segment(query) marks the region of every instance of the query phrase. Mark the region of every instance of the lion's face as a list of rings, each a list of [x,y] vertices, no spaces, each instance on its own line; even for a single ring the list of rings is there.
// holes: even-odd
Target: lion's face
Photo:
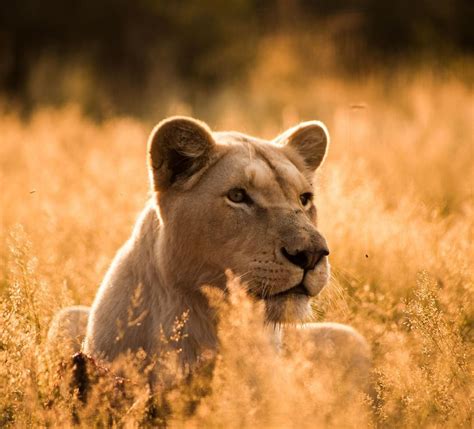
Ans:
[[[150,137],[150,154],[152,182],[157,195],[167,249],[159,249],[159,258],[169,274],[185,293],[187,289],[207,284],[225,288],[225,271],[229,269],[243,281],[252,296],[265,301],[267,319],[272,322],[303,321],[310,315],[309,299],[320,292],[329,279],[328,249],[325,240],[316,228],[316,212],[311,181],[314,171],[322,161],[326,152],[328,139],[324,126],[316,122],[305,123],[287,132],[273,142],[267,142],[236,133],[211,133],[205,125],[189,119],[177,118],[161,123]]]

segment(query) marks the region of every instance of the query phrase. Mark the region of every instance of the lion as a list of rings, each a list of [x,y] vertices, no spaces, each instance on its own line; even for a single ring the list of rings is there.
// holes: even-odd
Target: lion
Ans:
[[[203,122],[187,117],[173,117],[160,122],[151,132],[147,148],[149,173],[152,197],[140,215],[129,239],[118,252],[100,286],[91,308],[67,307],[56,316],[49,334],[50,339],[84,352],[104,362],[111,362],[124,353],[143,350],[150,356],[159,353],[164,344],[161,338],[172,335],[176,320],[186,313],[185,333],[179,342],[165,346],[180,348],[180,364],[193,368],[203,350],[218,350],[215,312],[201,287],[209,286],[225,292],[228,270],[238,277],[251,297],[264,303],[266,323],[291,331],[296,325],[298,334],[315,343],[319,352],[331,347],[338,349],[348,365],[365,377],[370,366],[370,351],[365,339],[349,326],[332,323],[307,323],[311,318],[311,298],[317,296],[328,282],[330,275],[328,243],[318,229],[313,183],[314,173],[324,161],[329,146],[329,134],[324,124],[318,121],[303,122],[285,132],[271,142],[237,132],[214,132]]]

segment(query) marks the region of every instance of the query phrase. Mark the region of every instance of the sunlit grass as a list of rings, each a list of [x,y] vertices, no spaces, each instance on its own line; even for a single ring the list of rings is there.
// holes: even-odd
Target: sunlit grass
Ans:
[[[256,68],[246,93],[223,93],[213,101],[215,114],[206,118],[215,129],[232,128],[270,138],[299,120],[320,119],[326,122],[333,137],[329,157],[318,176],[316,193],[320,226],[331,247],[332,283],[314,303],[318,318],[351,324],[368,338],[374,353],[374,374],[379,400],[371,404],[373,415],[366,415],[363,407],[337,413],[337,404],[329,400],[321,384],[304,368],[271,356],[255,338],[258,315],[247,318],[231,308],[227,313],[244,321],[237,328],[230,317],[221,336],[223,359],[218,361],[211,392],[192,415],[184,403],[191,392],[172,391],[171,425],[201,427],[205,422],[215,427],[314,427],[318,425],[358,427],[378,423],[388,427],[469,427],[472,355],[473,230],[474,206],[472,188],[474,181],[472,129],[474,99],[471,87],[454,78],[438,79],[422,72],[412,77],[394,76],[391,82],[374,77],[358,83],[302,76],[300,82],[290,81],[296,71],[288,67],[279,70],[291,84],[277,90],[271,68]],[[151,125],[129,118],[112,118],[97,125],[73,106],[56,110],[39,108],[27,121],[10,111],[0,115],[0,297],[0,425],[71,425],[74,405],[56,369],[44,363],[43,350],[48,323],[57,309],[72,303],[90,304],[112,256],[130,233],[135,218],[147,199],[147,174],[145,168],[145,141]],[[114,421],[132,425],[146,418],[146,391],[138,388],[114,408],[97,389],[94,401],[81,415],[83,425]],[[186,105],[168,112],[200,114]]]

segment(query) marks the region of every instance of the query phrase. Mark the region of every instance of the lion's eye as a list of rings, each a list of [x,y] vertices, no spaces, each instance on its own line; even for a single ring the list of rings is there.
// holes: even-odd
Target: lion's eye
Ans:
[[[303,206],[303,207],[307,207],[310,203],[312,201],[313,195],[312,193],[308,192],[300,195],[300,201]]]
[[[235,203],[250,203],[251,201],[250,197],[248,195],[244,189],[240,188],[232,188],[227,194],[227,198],[231,201]]]

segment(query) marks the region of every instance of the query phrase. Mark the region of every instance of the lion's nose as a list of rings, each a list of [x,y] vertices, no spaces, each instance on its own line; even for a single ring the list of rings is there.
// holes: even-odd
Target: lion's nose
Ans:
[[[298,250],[293,251],[289,250],[284,247],[280,250],[285,257],[285,258],[295,265],[305,270],[313,270],[323,257],[329,255],[330,252],[326,246],[324,246],[313,250],[306,249],[306,250]]]

